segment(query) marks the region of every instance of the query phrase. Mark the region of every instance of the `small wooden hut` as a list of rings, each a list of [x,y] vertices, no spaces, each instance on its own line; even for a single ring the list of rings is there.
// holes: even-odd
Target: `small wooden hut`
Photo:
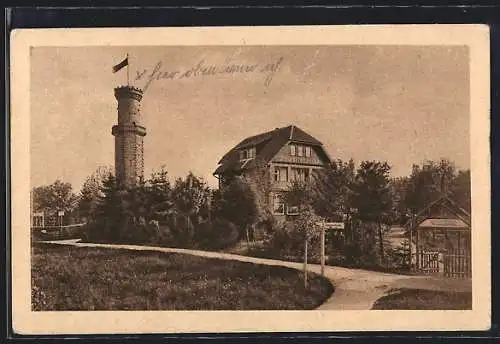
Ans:
[[[469,212],[464,209],[448,196],[443,194],[440,198],[430,204],[412,217],[408,224],[408,229],[411,257],[411,267],[413,272],[431,275],[459,278],[471,278],[471,217]]]

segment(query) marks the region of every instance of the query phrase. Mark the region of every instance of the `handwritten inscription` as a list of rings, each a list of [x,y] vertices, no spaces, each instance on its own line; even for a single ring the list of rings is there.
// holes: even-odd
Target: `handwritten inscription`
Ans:
[[[268,87],[271,83],[274,76],[279,69],[284,59],[281,57],[276,60],[268,63],[258,64],[253,64],[231,63],[222,65],[210,64],[206,64],[204,60],[202,60],[192,67],[184,70],[165,70],[162,61],[157,62],[152,70],[144,69],[136,72],[135,80],[138,81],[145,80],[145,84],[142,90],[146,91],[155,81],[162,80],[166,80],[183,79],[203,76],[202,77],[222,75],[247,74],[255,73],[264,74],[264,85]]]

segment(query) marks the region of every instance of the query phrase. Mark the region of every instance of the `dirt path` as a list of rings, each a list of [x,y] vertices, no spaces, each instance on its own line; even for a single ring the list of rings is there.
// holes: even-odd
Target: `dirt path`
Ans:
[[[386,294],[390,289],[403,286],[416,285],[420,288],[427,289],[426,278],[377,272],[358,269],[351,269],[339,267],[325,266],[325,275],[335,287],[335,291],[329,299],[317,309],[322,310],[367,310],[371,309],[375,301]],[[145,251],[151,251],[186,254],[209,258],[231,260],[269,265],[282,266],[300,270],[304,267],[302,263],[284,261],[251,257],[227,253],[171,248],[149,246],[127,245],[80,243],[78,240],[63,240],[61,241],[47,241],[50,243],[64,245],[70,245],[80,247],[101,247],[115,249],[123,249]],[[320,265],[314,264],[309,264],[309,271],[320,273],[321,269]],[[433,289],[431,284],[429,289]]]

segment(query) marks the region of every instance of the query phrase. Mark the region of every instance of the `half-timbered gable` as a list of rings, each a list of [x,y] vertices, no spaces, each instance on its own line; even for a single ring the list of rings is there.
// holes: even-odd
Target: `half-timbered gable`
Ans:
[[[295,125],[292,125],[249,137],[243,140],[221,158],[219,165],[214,174],[219,180],[219,187],[224,187],[233,177],[247,174],[258,168],[265,168],[265,175],[269,182],[269,194],[267,198],[273,214],[279,219],[284,219],[288,216],[296,215],[295,209],[284,204],[281,195],[295,179],[303,181],[310,179],[317,170],[325,167],[331,161],[321,142]]]

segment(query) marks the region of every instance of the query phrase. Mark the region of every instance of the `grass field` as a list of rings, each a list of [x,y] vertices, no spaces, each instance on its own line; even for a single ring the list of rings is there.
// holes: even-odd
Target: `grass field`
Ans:
[[[99,248],[83,248],[35,243],[32,250],[32,310],[37,311],[68,310],[302,310],[313,309],[323,303],[333,292],[333,287],[328,280],[320,276],[311,274],[308,290],[304,288],[301,272],[288,268],[206,258],[177,254],[141,251],[128,251]]]
[[[404,288],[402,289],[394,290],[388,295],[377,300],[372,309],[379,310],[385,310],[389,309],[398,310],[468,310],[472,309],[472,292],[466,292],[435,291],[419,289],[408,289]]]

